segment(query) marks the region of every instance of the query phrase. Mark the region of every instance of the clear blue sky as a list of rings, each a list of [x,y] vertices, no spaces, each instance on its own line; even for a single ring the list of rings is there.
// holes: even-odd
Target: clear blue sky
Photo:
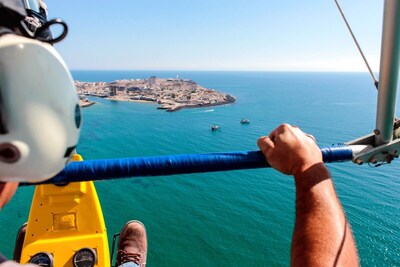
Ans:
[[[73,1],[47,0],[50,18],[60,17],[68,23],[70,32],[66,40],[56,46],[71,69],[136,70],[254,70],[325,71],[367,71],[365,66],[342,20],[333,0],[284,1],[280,0],[203,0],[199,1],[183,0],[119,0],[115,1],[95,0]],[[378,70],[379,65],[383,4],[383,0],[340,0],[343,9],[374,71]]]

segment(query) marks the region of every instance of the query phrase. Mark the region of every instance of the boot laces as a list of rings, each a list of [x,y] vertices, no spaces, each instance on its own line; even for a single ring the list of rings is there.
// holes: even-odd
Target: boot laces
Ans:
[[[141,261],[142,255],[138,253],[129,253],[124,250],[120,250],[118,251],[119,259],[119,264],[121,264],[129,262],[133,262],[139,265],[140,266],[142,266],[141,263],[142,265]]]

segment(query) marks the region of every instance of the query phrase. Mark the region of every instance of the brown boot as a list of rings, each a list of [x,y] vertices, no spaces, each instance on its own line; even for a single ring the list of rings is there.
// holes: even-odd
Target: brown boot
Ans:
[[[147,237],[145,228],[143,224],[138,221],[132,220],[125,224],[121,231],[118,244],[117,259],[117,266],[127,262],[133,262],[139,265],[144,267],[146,263],[147,253]]]

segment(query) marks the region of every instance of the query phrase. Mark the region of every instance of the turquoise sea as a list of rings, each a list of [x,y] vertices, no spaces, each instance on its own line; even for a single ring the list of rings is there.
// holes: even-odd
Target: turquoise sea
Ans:
[[[176,77],[192,79],[203,86],[229,93],[237,97],[237,102],[229,105],[185,110],[172,113],[157,110],[155,104],[119,102],[93,98],[97,104],[83,110],[84,125],[78,150],[86,159],[91,159],[248,150],[255,150],[257,137],[267,134],[277,126],[284,122],[300,126],[305,131],[313,134],[321,146],[345,142],[370,133],[374,129],[377,94],[368,73],[241,72],[138,71],[73,71],[74,78],[81,81],[112,81],[118,79],[147,78],[152,75],[159,77]],[[283,175],[271,169],[237,171],[105,181],[96,183],[110,238],[129,220],[138,219],[146,225],[149,243],[148,266],[289,266],[291,237],[294,223],[294,184],[291,177]],[[392,163],[376,168],[366,165],[358,166],[352,163],[335,163],[329,165],[337,191],[353,229],[357,243],[362,266],[400,266],[400,159]],[[15,235],[20,225],[27,220],[33,187],[25,187],[20,189],[9,205],[0,212],[0,250],[11,258]],[[210,132],[211,124],[221,125],[221,131]],[[242,118],[250,118],[250,125],[243,125],[239,123]]]

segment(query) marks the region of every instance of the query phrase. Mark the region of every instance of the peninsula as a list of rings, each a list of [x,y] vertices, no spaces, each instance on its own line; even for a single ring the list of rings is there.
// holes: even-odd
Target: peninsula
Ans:
[[[228,104],[236,101],[235,97],[229,94],[218,92],[212,89],[202,87],[192,80],[175,78],[159,78],[152,76],[147,79],[141,79],[119,80],[112,82],[85,82],[75,81],[77,92],[83,102],[89,102],[85,96],[94,96],[114,100],[138,102],[154,102],[160,104],[157,108],[172,112],[185,108],[195,108]]]

